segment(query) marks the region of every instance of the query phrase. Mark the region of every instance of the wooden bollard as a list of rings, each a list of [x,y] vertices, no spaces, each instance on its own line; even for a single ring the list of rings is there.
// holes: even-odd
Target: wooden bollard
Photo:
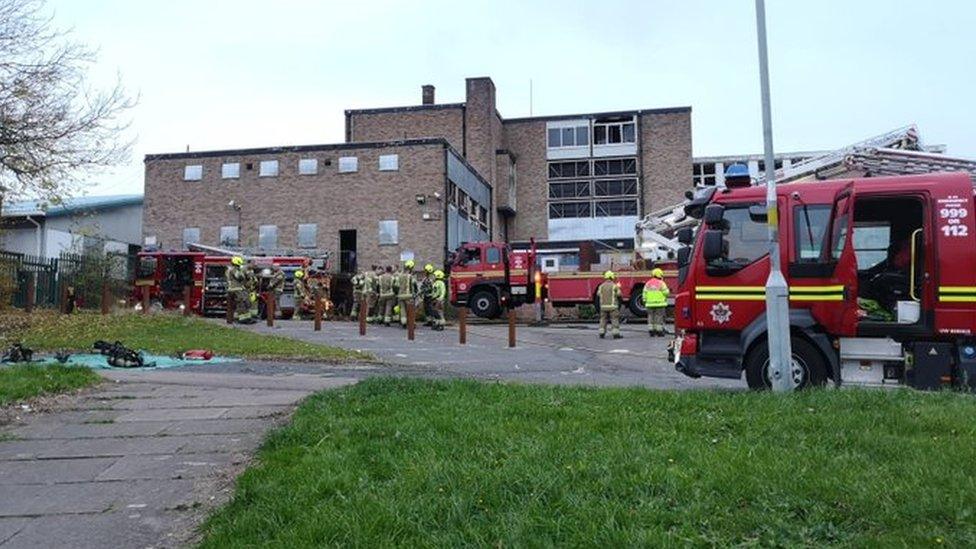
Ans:
[[[184,301],[183,316],[190,316],[191,312],[192,292],[192,286],[187,284],[184,288],[183,303]]]
[[[467,343],[466,323],[467,313],[467,307],[465,306],[458,309],[458,316],[459,338],[459,344],[464,345]]]
[[[317,291],[314,297],[315,301],[314,310],[314,331],[321,331],[322,320],[323,314],[323,307],[322,300],[320,295]]]
[[[109,284],[107,281],[103,281],[102,285],[101,302],[101,314],[105,315],[109,314],[110,308],[110,298]]]
[[[416,315],[415,305],[413,299],[407,300],[407,309],[406,313],[407,317],[407,339],[411,341],[415,340],[415,313]]]
[[[228,292],[226,296],[226,303],[225,307],[226,311],[226,324],[233,324],[235,315],[236,303],[236,299],[234,293]]]
[[[143,314],[149,314],[150,310],[150,286],[144,285],[142,288],[142,296],[141,294],[142,302]]]
[[[508,312],[508,347],[512,348],[516,347],[516,333],[515,316],[515,312],[514,308],[510,308]]]
[[[274,292],[266,292],[264,296],[265,304],[266,319],[266,323],[268,327],[274,327],[275,305],[276,300]]]
[[[27,287],[27,293],[25,303],[25,312],[28,314],[32,313],[35,305],[36,289],[36,280],[35,276],[32,272],[28,278]]]
[[[359,306],[358,314],[359,336],[366,336],[367,317],[368,311],[368,304],[364,299],[360,299]]]

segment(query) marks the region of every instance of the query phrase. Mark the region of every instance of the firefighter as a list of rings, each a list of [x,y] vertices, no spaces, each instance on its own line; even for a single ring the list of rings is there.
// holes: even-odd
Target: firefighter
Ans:
[[[609,270],[604,273],[604,282],[598,287],[597,292],[599,304],[599,336],[601,339],[605,337],[608,316],[610,320],[613,339],[620,339],[621,337],[619,326],[619,307],[621,296],[621,292],[619,287],[615,281],[615,274]]]
[[[399,310],[399,316],[401,327],[407,327],[407,305],[416,298],[418,291],[418,285],[413,270],[416,263],[412,260],[408,260],[404,264],[402,270],[396,279],[397,295]]]
[[[664,272],[659,268],[654,268],[651,272],[651,277],[645,284],[643,288],[643,299],[645,307],[647,311],[647,320],[649,335],[652,337],[665,335],[664,317],[667,304],[667,298],[670,292],[668,287],[664,280]]]
[[[367,305],[367,320],[379,324],[382,320],[382,312],[379,306],[378,293],[379,295],[378,282],[379,276],[383,273],[383,269],[379,266],[373,265],[366,275],[364,287],[364,295]]]
[[[436,270],[433,275],[434,280],[430,287],[432,287],[430,300],[431,306],[432,321],[431,325],[435,331],[443,331],[445,323],[444,316],[444,305],[447,292],[445,280],[445,273],[441,270]]]
[[[234,256],[231,260],[231,265],[227,268],[226,273],[228,301],[233,300],[234,304],[234,318],[236,322],[243,324],[250,324],[256,322],[252,308],[256,301],[256,297],[254,293],[255,279],[253,272],[241,256]]]
[[[311,292],[303,270],[299,269],[293,273],[294,295],[295,305],[300,317],[306,309],[305,305],[311,300]]]
[[[364,291],[366,279],[365,275],[362,271],[358,271],[351,279],[353,298],[350,310],[350,318],[354,319],[358,317],[360,305],[364,300]]]
[[[280,302],[280,296],[283,295],[286,278],[284,273],[280,266],[272,263],[270,275],[266,281],[267,285],[268,297],[274,300],[276,311]]]
[[[378,298],[377,315],[385,326],[390,326],[392,314],[396,299],[395,280],[392,267],[387,266],[384,272],[377,279]]]
[[[435,268],[432,264],[428,263],[424,267],[424,272],[421,278],[419,290],[419,294],[422,299],[424,317],[426,326],[435,326],[435,317],[433,307],[433,295],[432,297]]]

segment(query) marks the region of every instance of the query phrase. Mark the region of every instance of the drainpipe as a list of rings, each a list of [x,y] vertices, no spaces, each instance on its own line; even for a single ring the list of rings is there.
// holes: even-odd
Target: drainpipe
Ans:
[[[36,246],[36,255],[39,259],[43,256],[42,251],[42,225],[38,222],[28,215],[26,219],[35,226],[36,230],[35,234]]]

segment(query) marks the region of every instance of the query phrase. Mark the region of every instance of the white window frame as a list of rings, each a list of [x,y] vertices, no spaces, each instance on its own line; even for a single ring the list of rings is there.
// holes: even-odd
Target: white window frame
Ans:
[[[183,229],[182,240],[183,248],[187,248],[191,244],[196,244],[200,243],[201,236],[201,232],[199,227],[186,227]],[[190,242],[187,238],[187,231],[195,231],[196,237],[194,241]]]
[[[565,149],[588,148],[592,142],[592,132],[589,120],[583,119],[578,120],[558,121],[548,122],[546,126],[546,139],[547,149]],[[562,142],[562,136],[566,129],[572,129],[573,143],[568,145]],[[550,131],[557,131],[560,137],[560,141],[558,145],[553,145],[550,139]],[[581,129],[586,133],[587,139],[587,143],[577,143],[578,137]]]
[[[399,244],[398,231],[398,220],[380,220],[378,223],[378,243],[382,246]]]
[[[280,169],[279,161],[275,159],[271,160],[263,160],[259,162],[259,177],[278,177]],[[273,165],[273,172],[272,168]]]
[[[636,118],[625,121],[607,122],[594,122],[591,142],[597,147],[612,145],[627,145],[636,144],[637,140],[637,133]],[[623,141],[623,125],[632,125],[634,133],[634,141]],[[617,127],[621,137],[621,141],[610,141],[610,127]],[[596,143],[596,131],[598,127],[604,129],[606,141],[603,143]]]
[[[399,171],[399,155],[396,154],[379,155],[378,167],[379,171]]]
[[[183,181],[199,181],[202,179],[203,171],[203,166],[198,164],[196,165],[186,165],[184,168],[184,172]]]
[[[318,159],[314,158],[303,158],[299,160],[298,170],[300,175],[318,175]],[[307,166],[311,166],[310,168]]]
[[[227,163],[223,163],[221,167],[221,179],[238,179],[240,176],[240,162],[229,162]]]
[[[273,224],[267,225],[259,225],[258,230],[258,248],[262,250],[272,250],[277,249],[278,245],[278,226]],[[273,229],[274,233],[274,245],[269,247],[262,244],[262,240],[261,236],[263,229]]]
[[[239,246],[240,240],[240,228],[235,225],[233,226],[221,226],[218,237],[219,237],[218,244],[222,246]],[[225,229],[232,229],[234,233],[234,238],[232,242],[225,242],[224,235]]]
[[[354,156],[346,156],[344,157],[339,157],[338,162],[338,169],[339,173],[353,173],[358,172],[358,157]]]
[[[317,247],[317,223],[301,223],[297,225],[296,238],[296,247],[303,249],[313,249]],[[303,244],[301,239],[303,226],[306,228],[311,227],[311,245]]]

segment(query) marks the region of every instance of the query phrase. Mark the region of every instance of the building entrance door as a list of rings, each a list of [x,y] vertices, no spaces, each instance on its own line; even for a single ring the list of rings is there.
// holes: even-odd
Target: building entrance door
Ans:
[[[340,272],[345,273],[355,273],[357,270],[357,260],[356,256],[357,242],[357,234],[356,230],[339,230],[339,237],[340,261]]]

